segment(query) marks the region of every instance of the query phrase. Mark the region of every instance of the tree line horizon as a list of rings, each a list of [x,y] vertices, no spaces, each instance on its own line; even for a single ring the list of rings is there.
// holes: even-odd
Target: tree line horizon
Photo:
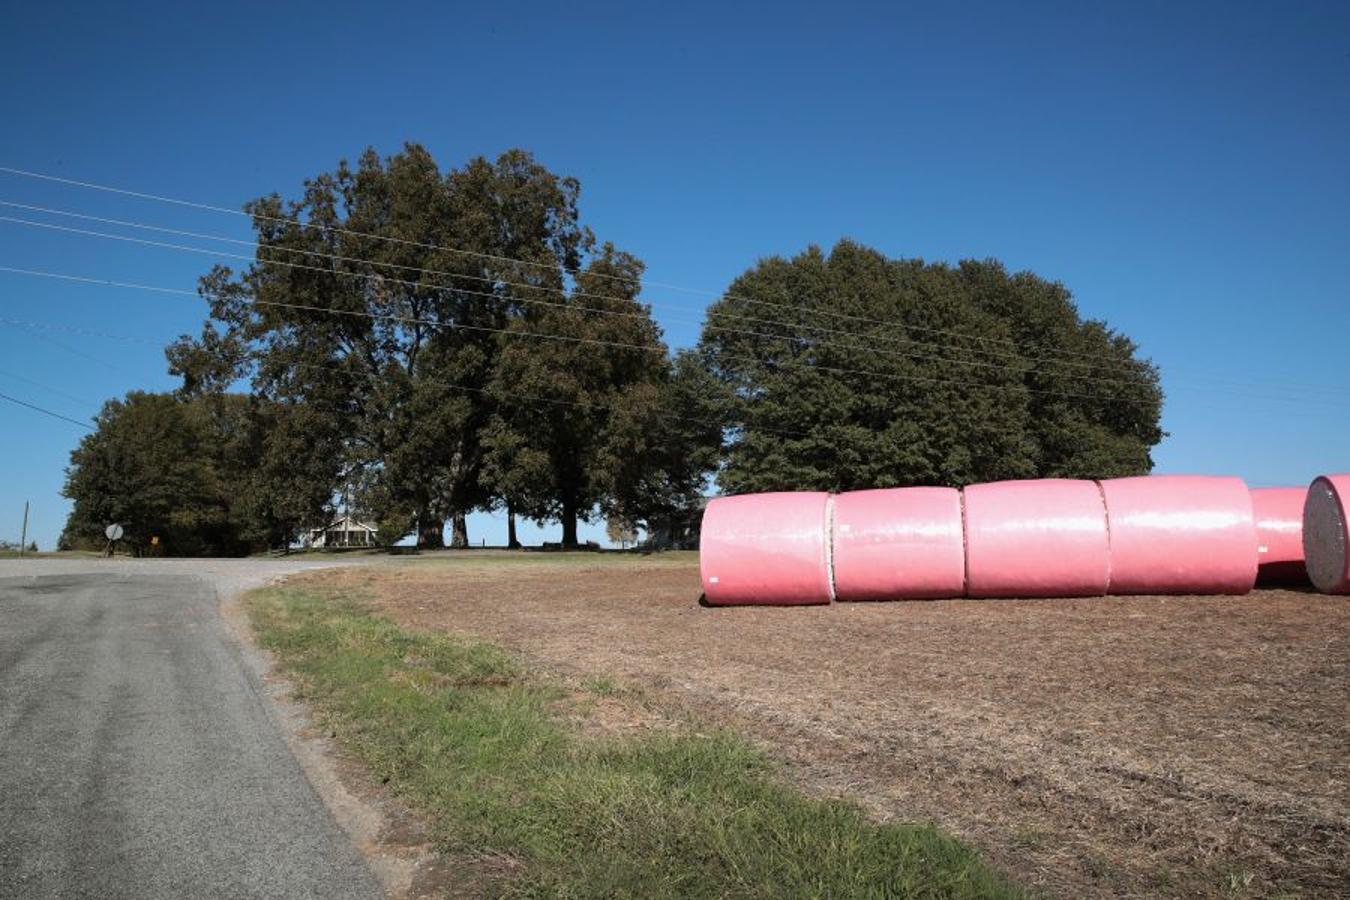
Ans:
[[[841,490],[1038,477],[1110,477],[1148,473],[1162,430],[1160,373],[1128,337],[1081,315],[1064,285],[987,260],[950,264],[891,258],[850,240],[753,262],[709,308],[697,346],[672,352],[641,295],[644,263],[582,224],[578,180],[556,175],[519,148],[442,171],[425,147],[412,143],[386,158],[372,150],[306,181],[295,200],[273,192],[246,204],[258,242],[254,262],[239,272],[217,264],[198,283],[210,310],[199,334],[181,336],[165,349],[170,372],[182,382],[173,393],[133,392],[107,403],[72,455],[63,493],[75,502],[61,540],[66,547],[98,543],[108,522],[121,522],[134,550],[158,538],[161,551],[178,555],[232,555],[286,546],[347,510],[377,524],[386,544],[414,532],[422,548],[469,545],[466,516],[477,510],[505,511],[514,546],[516,517],[562,524],[562,545],[576,547],[578,521],[609,520],[620,533],[679,534],[708,491]]]

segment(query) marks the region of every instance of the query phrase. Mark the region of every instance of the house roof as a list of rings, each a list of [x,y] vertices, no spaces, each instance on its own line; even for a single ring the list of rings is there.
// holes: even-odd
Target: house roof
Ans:
[[[346,515],[321,528],[312,529],[316,532],[321,532],[335,530],[346,530],[348,531],[359,530],[375,533],[378,529],[374,526],[355,520],[351,515]]]

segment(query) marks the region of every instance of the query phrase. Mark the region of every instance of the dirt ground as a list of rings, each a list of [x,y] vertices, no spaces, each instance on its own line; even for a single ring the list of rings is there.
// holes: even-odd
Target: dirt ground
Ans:
[[[974,844],[1024,883],[1056,896],[1350,896],[1350,601],[1310,593],[1267,589],[1244,597],[1141,597],[1080,600],[927,601],[798,608],[701,608],[696,555],[558,557],[530,554],[511,557],[465,555],[320,576],[373,587],[384,610],[406,625],[481,635],[555,671],[580,677],[607,675],[645,695],[750,733],[786,762],[787,775],[813,792],[854,797],[880,819],[933,820]]]

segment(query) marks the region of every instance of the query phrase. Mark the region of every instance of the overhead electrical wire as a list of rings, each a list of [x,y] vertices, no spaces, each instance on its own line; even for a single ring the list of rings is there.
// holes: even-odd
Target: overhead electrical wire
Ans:
[[[552,265],[543,263],[310,222],[290,217],[253,214],[237,209],[0,165],[0,173],[230,215],[293,225],[305,228],[509,263],[554,269]],[[1002,356],[1022,357],[1023,348],[1015,341],[853,315],[830,310],[809,309],[797,304],[772,302],[729,293],[688,287],[639,278],[591,273],[595,276],[632,285],[646,286],[708,297],[718,297],[774,307],[799,314],[828,316],[880,326],[949,336],[964,340],[1003,345],[1016,348],[1016,352],[1003,351]],[[1118,364],[1129,369],[1148,363],[1134,360],[1103,360],[1096,354],[1059,348],[1031,348],[1037,351],[1085,359],[1089,362],[1074,362],[1062,359],[1036,359],[1032,361],[1048,364],[1083,367],[1091,370]],[[710,309],[709,314],[750,321],[856,336],[870,341],[879,339],[903,343],[922,343],[912,339],[872,334],[864,335],[801,322],[785,323]],[[998,354],[994,351],[946,345],[934,345],[950,352]],[[1211,377],[1201,370],[1183,370],[1202,377]],[[1222,376],[1218,376],[1219,383],[1240,384]],[[456,277],[476,277],[463,273],[455,273]],[[1303,385],[1284,385],[1303,390]],[[212,237],[208,239],[236,240]]]
[[[559,288],[504,280],[471,273],[452,272],[308,249],[260,245],[255,241],[100,216],[0,199],[1,206],[107,224],[226,243],[253,248],[257,252],[285,252],[385,267],[455,279],[464,279],[540,291],[553,291]],[[1027,356],[1019,352],[972,348],[872,333],[866,334],[802,322],[789,322],[728,313],[722,310],[708,310],[708,314],[784,328],[802,328],[869,341],[881,340],[889,343],[933,348],[940,351],[1015,359],[1020,363],[1074,367],[1095,370],[1108,363],[1136,371],[1143,363],[1131,359],[1083,363],[1070,360]],[[814,340],[817,345],[890,356],[1022,371],[1021,366],[996,364],[969,358],[951,359],[947,357],[882,350],[872,346]],[[572,309],[602,315],[644,318],[644,312],[603,309],[571,303],[565,304],[520,297],[506,298],[499,294],[451,286],[428,285],[471,295]],[[793,336],[725,326],[709,322],[703,327],[725,333],[784,340]],[[1054,372],[1056,376],[1094,382],[1133,385],[1133,381]],[[638,302],[631,298],[572,290],[567,296],[629,302]],[[1245,382],[1224,378],[1206,378],[1217,383],[1246,387],[1272,387],[1270,382]],[[358,277],[380,277],[389,281],[421,287],[423,283],[380,276],[375,273],[336,273]],[[1333,386],[1293,386],[1294,388],[1344,396],[1344,391]],[[222,256],[252,262],[276,262],[272,260],[220,252]],[[203,253],[217,251],[156,243],[151,245]],[[120,240],[137,240],[99,232],[78,231],[82,234]],[[684,324],[700,324],[691,320],[675,318],[669,320]],[[663,304],[651,301],[649,306],[666,308]],[[11,220],[23,225],[26,220]],[[32,223],[44,228],[46,223]]]
[[[75,425],[90,431],[95,431],[93,426],[62,414],[0,392],[0,399],[37,412]]]
[[[470,295],[618,317],[647,318],[647,312],[616,310],[500,294],[447,285],[436,285],[374,273],[346,272],[263,258],[262,254],[282,252],[374,266],[382,266],[448,278],[463,278],[538,291],[555,291],[559,288],[493,279],[486,276],[444,271],[344,255],[318,250],[264,245],[240,239],[1,200],[0,205],[42,213],[250,247],[256,251],[254,256],[119,235],[0,215],[0,221],[161,248],[263,264],[291,265],[340,276],[374,279],[421,288],[437,288]],[[934,348],[939,351],[987,355],[1016,359],[1021,363],[1068,366],[1096,370],[1106,363],[1086,363],[1048,358],[1028,357],[1015,352],[960,347],[885,335],[864,334],[812,325],[729,314],[730,318],[789,328],[803,327],[869,341],[880,339],[888,342]],[[992,363],[976,359],[946,357],[882,350],[876,347],[817,340],[813,343],[836,348],[890,356],[1022,371],[1020,366]],[[720,332],[784,340],[792,337],[707,322],[703,327]],[[1079,380],[1134,385],[1130,380],[1085,375],[1053,373],[1062,377]],[[634,302],[638,300],[571,290],[567,296]],[[1136,370],[1142,364],[1134,361],[1120,360],[1106,362]],[[681,324],[699,325],[697,321],[675,318]],[[708,311],[712,315],[724,315],[723,311]]]
[[[0,377],[4,377],[36,387],[51,394],[82,405],[92,405],[88,399],[80,397],[60,389],[35,380],[25,375],[5,370],[0,370]]]
[[[7,326],[38,330],[58,331],[81,336],[140,343],[162,349],[164,344],[162,339],[134,336],[109,332],[61,323],[0,317],[0,326]]]
[[[1149,363],[1145,361],[1125,360],[1103,360],[1094,354],[1055,348],[1039,348],[1039,351],[1089,359],[1086,363],[1064,359],[1026,358],[1017,343],[1013,341],[846,314],[830,310],[809,309],[796,304],[777,303],[726,293],[684,287],[647,279],[591,273],[595,276],[634,285],[655,287],[770,306],[801,314],[822,314],[891,328],[898,327],[906,330],[948,335],[960,339],[1018,347],[1020,352],[997,351],[932,343],[871,333],[863,334],[801,322],[790,323],[735,314],[722,310],[708,310],[709,314],[791,328],[806,328],[827,333],[834,333],[869,341],[883,340],[896,343],[932,346],[947,352],[962,353],[981,353],[1017,358],[1021,361],[1051,365],[1074,366],[1094,370],[1106,365],[1122,365],[1129,371]],[[509,263],[546,268],[555,272],[554,265],[498,255],[303,221],[296,218],[255,214],[222,206],[143,192],[4,166],[0,166],[0,172],[30,178],[198,209],[307,228]],[[258,247],[256,242],[93,216],[68,211],[11,202],[0,201],[0,204],[58,215],[64,215],[132,227],[194,236],[202,238]],[[293,248],[271,247],[262,249],[325,256],[376,266],[380,265],[406,269],[417,268],[400,264],[328,254],[318,251]],[[500,281],[471,273],[440,273],[448,277],[488,281],[535,290],[552,290],[542,286],[524,283]],[[723,331],[780,339],[791,339],[789,335],[768,334],[707,323],[705,327]],[[891,354],[922,359],[931,359],[992,367],[992,364],[965,359],[954,360],[905,354]],[[1119,380],[1053,373],[1058,376],[1107,383],[1133,384]],[[821,345],[877,353],[877,348],[835,344],[817,341]],[[606,314],[624,314],[620,311],[601,310],[568,304],[569,308]],[[630,299],[573,291],[571,296],[587,296],[610,299]],[[283,264],[279,261],[236,256],[251,262],[269,262]],[[190,252],[207,253],[205,248],[174,247]],[[42,223],[25,223],[21,220],[13,220],[20,223],[60,228]],[[137,240],[118,235],[109,235],[112,239]],[[461,288],[454,288],[462,293],[475,293]],[[1226,381],[1222,383],[1238,384],[1242,382]],[[1302,390],[1303,386],[1287,385]],[[362,273],[330,273],[357,275]],[[1270,386],[1266,381],[1258,386]]]
[[[151,346],[163,347],[162,340],[114,333],[61,323],[56,323],[0,317],[0,324],[31,329],[54,330],[78,335],[146,344]],[[140,289],[155,292],[195,297],[196,293],[183,289],[162,287],[19,269],[0,266],[0,272],[38,275],[94,285]],[[545,404],[603,408],[612,405],[592,401],[585,403],[515,394],[513,399]],[[756,426],[757,430],[797,437],[809,436],[812,432],[783,429],[766,426]],[[310,363],[296,362],[291,364],[298,368],[338,371],[339,367],[335,365],[321,365]],[[448,389],[482,393],[490,393],[485,390],[456,385],[445,385]],[[1267,399],[1278,402],[1301,398],[1277,397],[1256,397],[1250,399]],[[723,424],[704,421],[702,424]]]
[[[453,272],[360,257],[352,257],[320,250],[260,244],[254,241],[5,200],[0,200],[0,206],[111,225],[237,245],[255,249],[254,257],[221,253],[220,255],[251,262],[272,262],[262,258],[261,252],[284,252],[385,267],[454,279],[463,279],[528,290],[551,291],[559,288],[463,272]],[[1091,362],[1029,356],[1022,352],[965,347],[892,335],[856,332],[802,322],[788,322],[709,308],[704,315],[795,329],[802,328],[871,341],[881,340],[892,344],[928,347],[951,353],[981,354],[1026,362],[1086,369],[1091,371],[1118,366],[1125,370],[1135,371],[1144,364],[1140,361],[1095,359]],[[675,317],[672,321],[705,327],[716,331],[782,339],[788,337]],[[571,289],[568,297],[629,302],[639,302],[634,299]],[[638,316],[643,314],[569,304],[569,308],[605,315]],[[495,293],[444,286],[448,289],[471,295],[507,299]],[[653,308],[684,310],[686,308],[652,300],[643,300]],[[825,344],[853,350],[862,349],[877,353],[876,348]],[[94,232],[78,232],[115,239],[124,237]],[[904,323],[891,322],[887,327],[914,328]],[[795,312],[808,314],[815,311],[793,306]],[[525,303],[543,302],[524,298],[513,298]],[[206,252],[204,248],[189,248],[196,252]],[[974,362],[967,359],[958,359],[953,362]],[[26,220],[9,220],[21,224]],[[188,249],[173,245],[172,249]]]
[[[354,310],[342,310],[311,305],[262,300],[254,298],[245,302],[252,305],[419,325],[450,329],[502,334],[511,337],[533,337],[539,339],[667,354],[665,347],[530,331],[521,331],[414,317]],[[806,369],[889,380],[1012,391],[1019,390],[1038,395],[1084,399],[1107,403],[1146,403],[1151,401],[1125,397],[1115,397],[1046,390],[1028,387],[1021,383],[998,385],[939,377],[880,372],[796,361],[784,362],[767,361],[757,357],[735,354],[721,354],[722,358],[748,361],[778,369]],[[138,288],[144,286],[116,281],[0,266],[0,271],[67,280],[112,287]],[[182,294],[196,297],[196,293],[180,289],[153,287],[156,292]],[[316,269],[298,264],[276,261],[276,264]],[[63,230],[70,230],[60,226],[47,226]],[[318,269],[332,275],[330,270]]]
[[[434,288],[500,300],[508,299],[496,294],[438,285],[425,285],[421,282],[364,272],[349,272],[284,260],[259,260],[239,254],[145,239],[22,219],[0,215],[0,221],[65,232],[217,257],[231,258],[317,272],[327,275],[362,279],[422,288]],[[957,360],[934,355],[885,350],[857,344],[825,341],[815,341],[814,345],[884,356],[932,361],[1027,374],[1034,371],[1020,366],[976,360]],[[648,314],[642,311],[605,310],[564,302],[512,297],[517,302],[567,310],[647,320]],[[789,336],[709,324],[709,328],[740,334],[786,341]],[[1130,386],[1138,384],[1124,379],[1081,375],[1062,375],[1072,380]],[[0,271],[10,271],[23,274],[39,274],[33,271],[0,266]],[[290,251],[325,257],[331,254],[308,251]],[[343,257],[334,257],[351,261],[370,262]],[[1035,359],[1023,359],[1024,364],[1035,363]],[[196,297],[195,292],[177,291]]]
[[[163,339],[116,333],[61,323],[0,317],[0,325],[38,330],[58,331],[88,337],[137,343],[158,348],[163,348]],[[513,401],[522,401],[535,404],[560,405],[588,408],[607,408],[614,405],[595,401],[582,402],[562,400],[515,393],[511,395]],[[757,425],[755,430],[795,437],[813,436],[814,432],[784,429]],[[344,369],[340,365],[295,362],[288,364],[297,368],[311,370],[338,371]],[[457,385],[443,385],[447,389],[468,392],[490,394],[489,390]],[[664,419],[674,419],[712,425],[725,425],[726,423],[680,417],[660,416]],[[1312,399],[1307,398],[1268,397],[1255,397],[1250,399],[1286,403],[1291,399]],[[171,293],[192,294],[181,289],[155,288],[142,285],[145,289]],[[74,279],[95,284],[108,283],[90,279]],[[1245,407],[1241,409],[1227,409],[1231,412],[1247,412]],[[0,267],[0,271],[14,271],[5,267]]]
[[[366,278],[475,295],[609,315],[646,317],[647,313],[586,307],[573,303],[554,303],[442,285],[430,285],[373,273],[346,272],[260,257],[263,251],[284,252],[329,258],[335,261],[357,263],[541,291],[552,291],[558,288],[458,272],[442,272],[400,264],[299,248],[262,246],[254,242],[1,200],[0,205],[122,226],[253,247],[258,255],[251,257],[207,249],[146,240],[0,216],[2,221],[189,252],[317,271],[324,274]],[[1054,348],[1032,348],[1069,358],[1026,358],[1015,341],[890,321],[712,291],[689,288],[645,279],[591,272],[590,276],[636,286],[647,286],[782,309],[797,315],[821,315],[870,325],[944,335],[968,341],[1018,348],[1016,352],[957,346],[888,335],[866,334],[801,322],[787,322],[742,315],[711,308],[707,314],[787,328],[802,328],[869,341],[884,340],[908,345],[931,346],[948,353],[983,354],[1016,358],[1021,362],[1099,370],[1106,361],[1132,368],[1149,364],[1145,361],[1125,360],[1104,361],[1093,354]],[[284,217],[272,216],[1,166],[0,172],[204,210],[410,246],[510,264],[540,267],[556,273],[555,265],[376,234]],[[569,336],[491,328],[410,317],[357,312],[255,299],[252,304],[455,329],[494,332],[514,337],[519,336],[665,353],[665,348]],[[1125,398],[1040,390],[1019,385],[999,385],[920,376],[909,376],[796,362],[777,366],[813,368],[840,374],[1006,390],[1021,388],[1031,393],[1108,402],[1149,402]],[[0,271],[196,297],[193,291],[0,266]],[[814,344],[895,356],[1010,370],[1030,374],[1038,374],[1016,366],[1006,366],[973,360],[878,351],[876,347],[862,347],[816,340]],[[0,399],[93,431],[88,424],[0,392]],[[737,329],[706,322],[704,328],[789,341],[793,336]],[[587,407],[610,405],[516,395],[516,399],[545,404]],[[635,298],[571,291],[568,296],[636,302]],[[1052,373],[1060,377],[1105,383],[1134,384],[1120,380]],[[1,318],[0,323],[43,328],[42,324]],[[731,359],[745,359],[767,365],[775,364],[755,357],[723,355]],[[486,389],[446,384],[451,389],[489,393]],[[764,427],[764,430],[805,437],[810,432],[792,432]],[[316,368],[314,364],[297,363],[299,367]],[[1091,362],[1074,362],[1072,358],[1084,358]]]
[[[513,336],[527,336],[571,342],[587,343],[648,352],[666,352],[658,347],[529,331],[517,331],[387,314],[379,314],[273,301],[250,300],[257,305],[295,309],[305,311],[448,328],[502,333]],[[776,363],[745,355],[725,354],[725,358],[751,361],[780,368],[814,368],[841,374],[856,374],[887,379],[1012,390],[1020,385],[993,385],[983,382],[962,381],[933,376],[921,376],[834,367],[817,363],[801,362]],[[0,265],[0,272],[63,280],[99,286],[133,289],[197,298],[201,295],[192,290],[97,278]],[[1025,387],[1028,392],[1040,395],[1095,400],[1103,402],[1141,403],[1146,401],[1125,397],[1117,398]],[[379,278],[365,273],[334,273],[328,269],[283,261],[272,261],[277,264],[333,274]],[[1026,371],[1013,367],[984,364],[985,367],[1021,373]],[[1193,386],[1181,385],[1173,389],[1190,390],[1209,390]],[[1097,379],[1106,383],[1132,384],[1115,380]],[[46,226],[66,231],[65,226]],[[1242,396],[1251,396],[1250,392],[1244,391]],[[1290,399],[1285,396],[1271,399]],[[135,242],[140,239],[124,238]]]
[[[153,339],[70,326],[64,324],[0,317],[0,325],[37,329],[55,330],[108,339],[162,346],[162,341]],[[591,409],[612,407],[616,404],[593,401],[573,401],[512,393],[511,401],[523,401],[527,403],[557,405]],[[337,364],[321,364],[296,361],[286,364],[300,369],[327,371],[343,371],[344,367]],[[686,416],[661,415],[656,418],[722,427],[727,427],[727,423],[723,421],[692,419]],[[496,396],[490,389],[441,383],[440,387],[450,390],[477,393],[492,396]],[[787,436],[802,437],[811,436],[811,432],[782,429],[764,426],[757,429]],[[44,387],[36,382],[31,382],[40,387]]]
[[[402,238],[300,220],[292,217],[273,216],[226,207],[73,179],[11,167],[0,166],[0,173],[41,180],[105,192],[264,221],[269,221],[332,233],[360,237],[500,262],[544,268],[554,272],[555,267],[550,264]],[[684,287],[652,280],[599,273],[591,273],[596,277],[639,286],[646,286],[717,298],[731,299],[795,311],[829,316],[883,326],[895,326],[894,322],[822,309],[807,310],[798,304],[780,303],[723,292]],[[1022,349],[1015,341],[967,334],[961,332],[922,326],[906,326],[911,330],[950,336],[965,340],[1000,344]],[[1058,348],[1041,348],[1046,352],[1100,361],[1095,354]]]

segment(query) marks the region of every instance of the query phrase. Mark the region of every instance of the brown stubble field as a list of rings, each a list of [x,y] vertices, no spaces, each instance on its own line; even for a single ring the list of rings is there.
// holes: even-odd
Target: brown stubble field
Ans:
[[[486,554],[426,556],[399,566],[349,570],[317,576],[371,589],[384,612],[409,627],[457,631],[489,639],[554,672],[577,678],[609,677],[627,689],[605,727],[659,727],[674,716],[726,725],[753,736],[784,763],[785,775],[815,793],[853,797],[879,819],[932,820],[979,847],[1022,882],[1054,896],[1350,896],[1350,601],[1295,591],[1265,590],[1243,597],[1142,597],[1077,600],[928,601],[799,608],[701,608],[697,556]]]

